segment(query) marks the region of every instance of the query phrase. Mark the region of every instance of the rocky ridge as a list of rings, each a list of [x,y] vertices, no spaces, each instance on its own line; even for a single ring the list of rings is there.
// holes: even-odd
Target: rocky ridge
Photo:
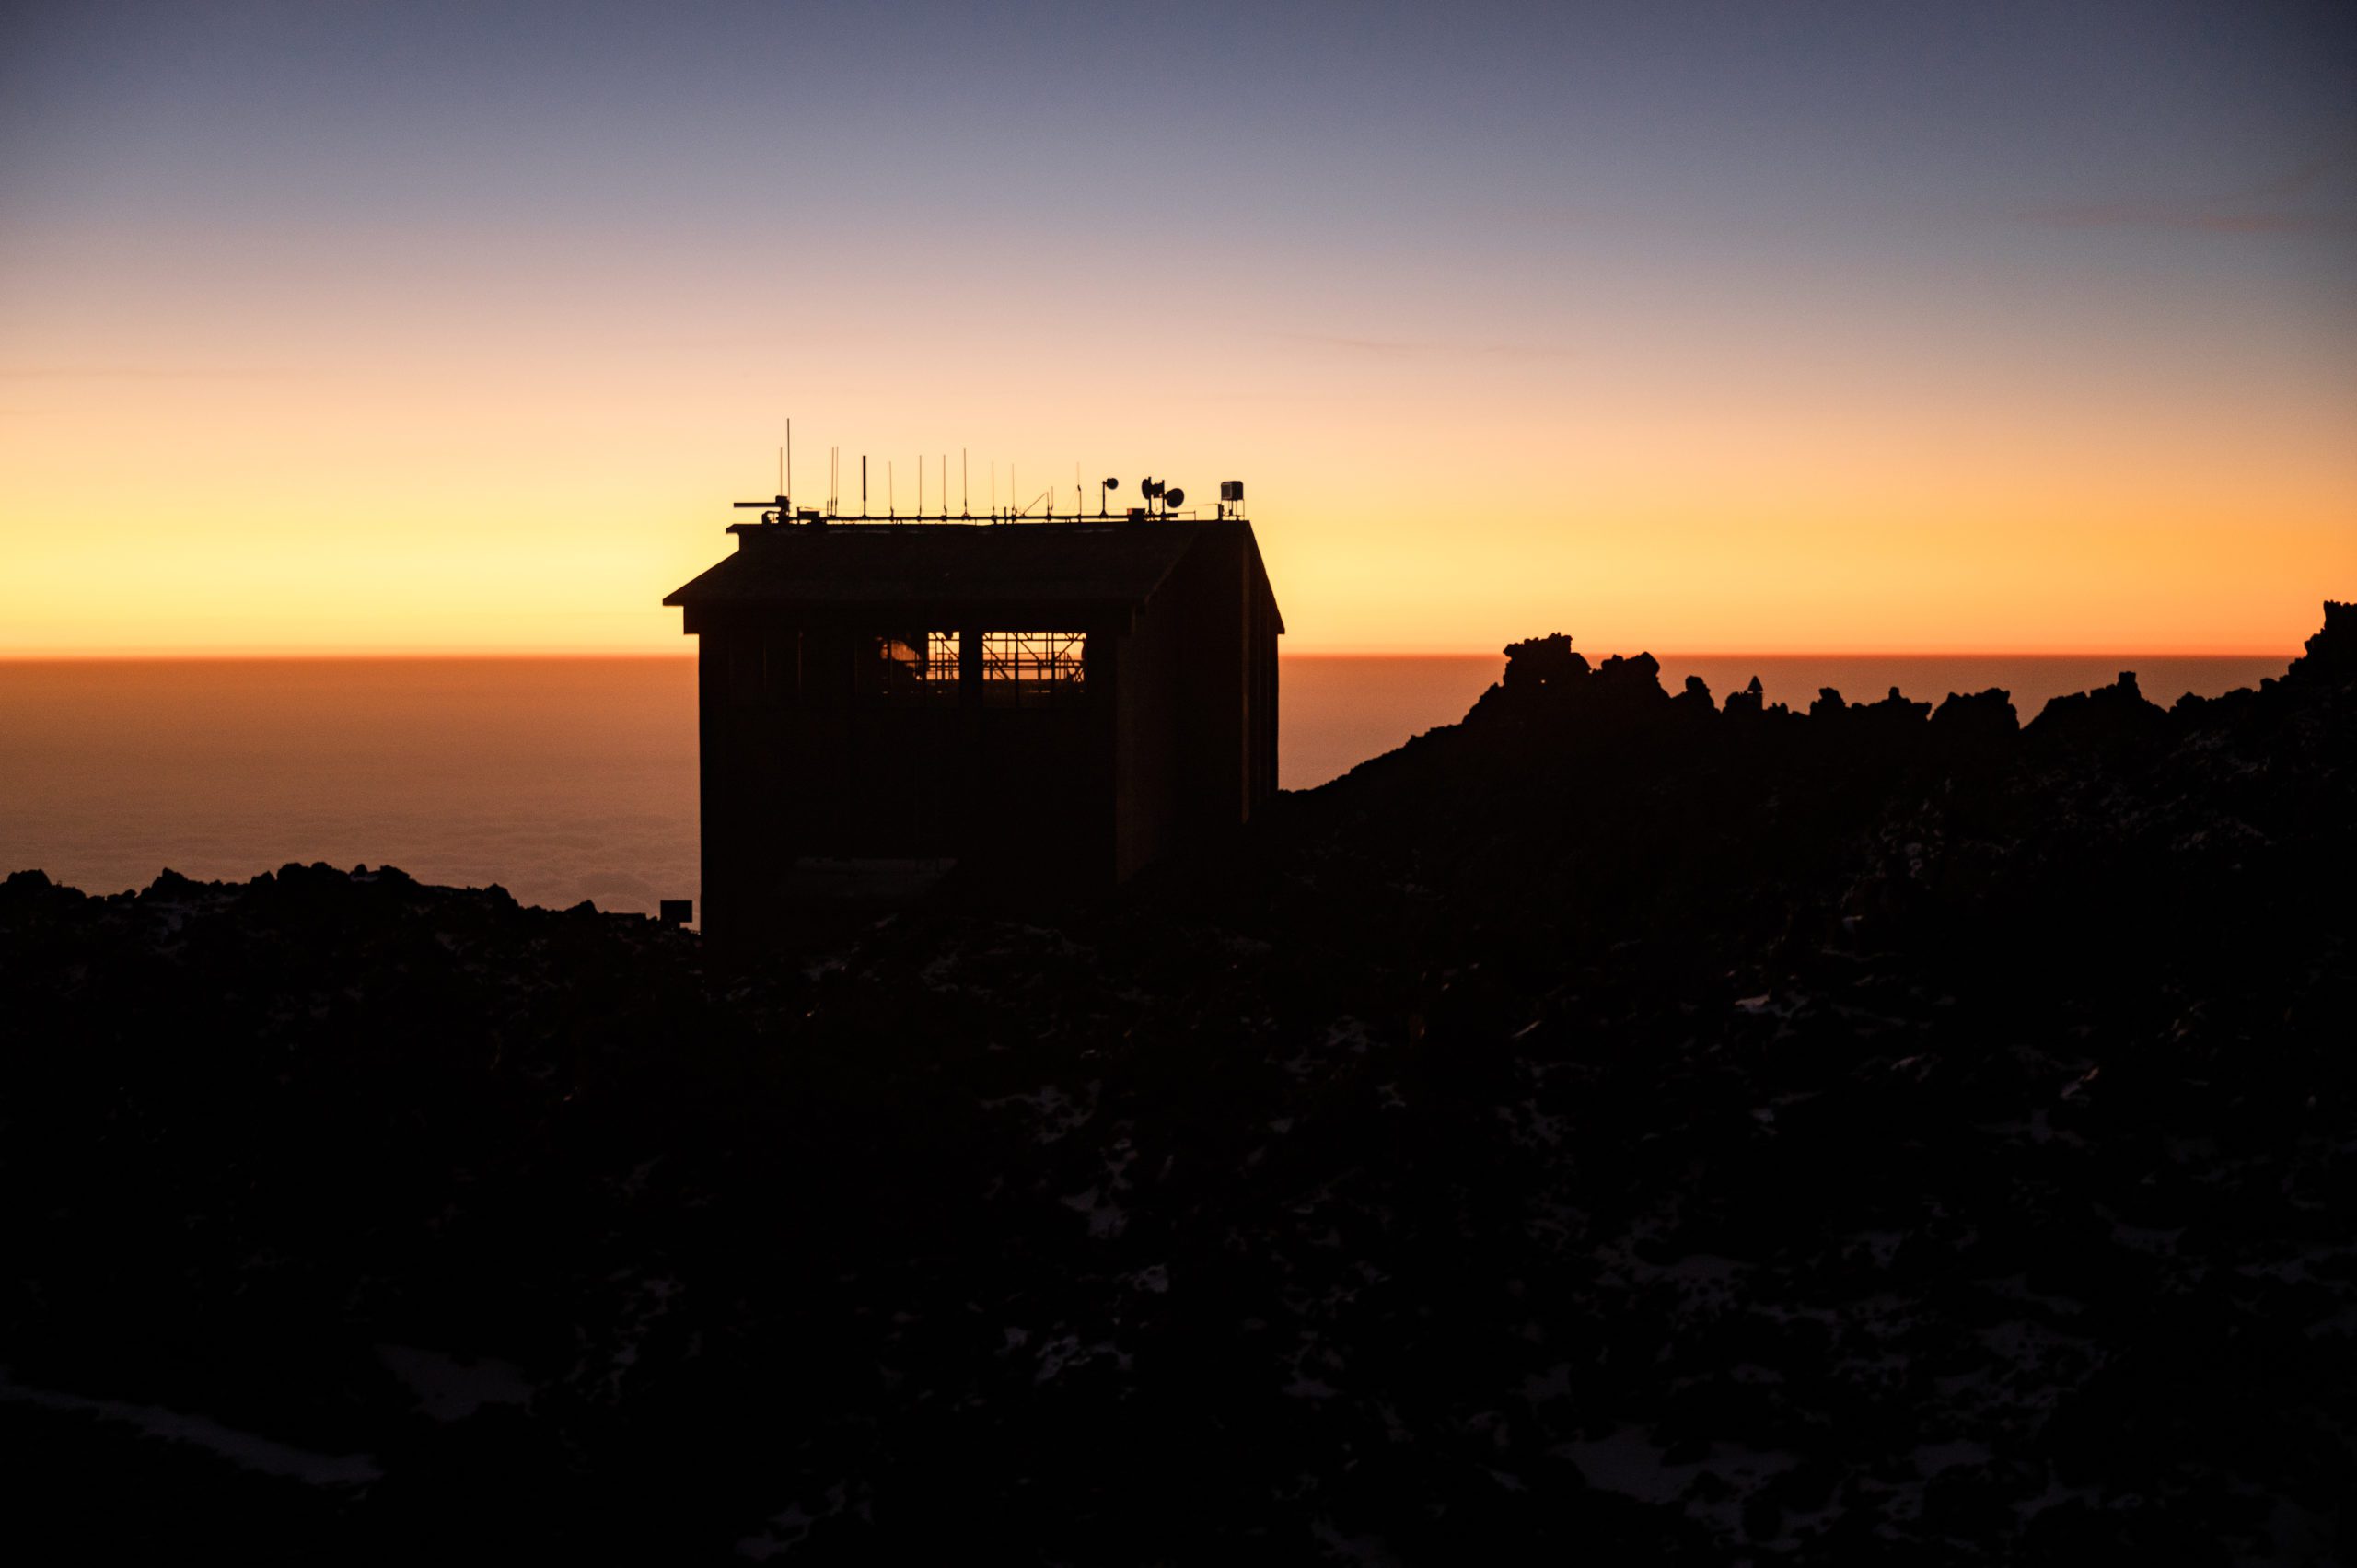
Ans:
[[[94,900],[20,872],[0,894],[0,1007],[11,1020],[0,1138],[15,1260],[0,1298],[0,1414],[41,1511],[109,1555],[229,1539],[250,1556],[408,1559],[449,1539],[538,1556],[842,1560],[997,1552],[1065,1562],[1556,1561],[1568,1549],[1691,1560],[2328,1561],[2349,1550],[2357,1248],[2346,1201],[2357,1130],[2347,1038],[2357,759],[2357,610],[2334,604],[2302,660],[2261,690],[2158,707],[2128,677],[2019,723],[2004,692],[1784,706],[1663,687],[1649,657],[1585,661],[1562,636],[1526,642],[1467,718],[1281,807],[1232,851],[1081,909],[938,908],[813,930],[804,949],[726,970],[656,923],[321,866]]]

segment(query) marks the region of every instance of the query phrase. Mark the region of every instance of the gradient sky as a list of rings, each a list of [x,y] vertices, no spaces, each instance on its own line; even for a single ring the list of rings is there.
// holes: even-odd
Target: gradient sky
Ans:
[[[1480,650],[1560,628],[1591,649],[2288,651],[2357,580],[2357,6],[2332,5],[1048,6],[75,4],[0,6],[0,655],[150,651],[683,650],[663,595],[724,552],[729,500],[770,493],[784,419],[795,418],[798,499],[819,498],[830,444],[912,500],[914,463],[970,449],[977,509],[989,487],[1155,473],[1202,494],[1244,478],[1296,651]]]

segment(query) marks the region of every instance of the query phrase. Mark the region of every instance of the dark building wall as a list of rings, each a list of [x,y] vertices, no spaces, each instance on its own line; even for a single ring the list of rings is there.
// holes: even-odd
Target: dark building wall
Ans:
[[[1276,772],[1276,614],[1244,524],[1207,534],[1143,609],[1134,630],[1120,645],[1117,876],[1125,877],[1147,863],[1243,823],[1274,797]]]
[[[1182,616],[1167,612],[1160,595],[1144,608],[1132,631],[1114,645],[1117,700],[1114,791],[1116,812],[1112,877],[1120,880],[1173,849],[1180,838],[1180,784],[1183,738],[1178,723],[1185,654]]]
[[[756,923],[761,912],[761,889],[773,886],[784,868],[786,846],[761,829],[765,815],[790,807],[795,780],[788,765],[791,750],[784,705],[802,683],[802,639],[793,628],[728,627],[709,628],[700,638],[699,688],[700,796],[703,929],[708,933],[740,931]]]
[[[1279,673],[1277,657],[1278,617],[1272,596],[1257,583],[1248,601],[1248,721],[1250,734],[1250,765],[1248,771],[1248,819],[1272,804],[1278,788],[1279,700]]]
[[[1077,625],[1071,612],[998,604],[955,617],[917,604],[817,616],[754,606],[691,606],[688,630],[699,634],[704,930],[723,939],[755,938],[780,912],[782,891],[797,858],[955,859],[991,885],[1103,886],[1246,820],[1275,793],[1276,614],[1246,525],[1208,529],[1135,611],[1098,614]],[[986,700],[975,633],[1004,630],[1086,632],[1084,691],[1064,701],[1007,708]],[[902,695],[879,690],[873,677],[876,639],[952,630],[964,633],[961,678],[947,691]]]
[[[753,611],[699,616],[701,788],[704,930],[738,933],[762,924],[796,859],[958,859],[1004,884],[1104,882],[1114,876],[1114,684],[1111,668],[1091,669],[1078,694],[1020,707],[992,706],[975,676],[939,691],[887,695],[869,679],[876,639],[895,633],[871,619],[851,623],[782,621]],[[1101,627],[1089,641],[1110,651],[1115,639]]]
[[[1241,561],[1234,539],[1211,534],[1197,546],[1177,574],[1184,596],[1170,608],[1182,619],[1184,676],[1179,690],[1179,717],[1182,738],[1179,782],[1183,837],[1195,841],[1244,820],[1248,811],[1245,787],[1248,735],[1243,713],[1248,652],[1244,641],[1245,591]]]

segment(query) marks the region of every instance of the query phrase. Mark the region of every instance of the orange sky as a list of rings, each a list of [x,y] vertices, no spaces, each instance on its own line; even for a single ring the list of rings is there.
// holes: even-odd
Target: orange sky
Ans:
[[[65,97],[62,43],[16,68],[36,102],[0,181],[0,654],[681,651],[677,615],[657,601],[728,549],[729,501],[768,494],[783,419],[795,417],[798,499],[816,503],[830,443],[912,502],[914,461],[969,449],[978,509],[995,459],[1000,489],[1154,472],[1203,497],[1242,478],[1296,651],[1479,651],[1560,629],[1591,650],[2276,652],[2297,646],[2325,598],[2357,595],[2357,273],[2349,159],[2267,183],[2345,120],[2254,128],[2244,110],[2286,87],[2219,87],[2218,134],[2157,161],[2082,165],[2064,121],[2044,162],[1960,162],[1997,131],[1875,148],[1860,124],[1738,123],[1723,89],[1677,168],[1638,168],[1661,139],[1598,137],[1495,87],[1484,125],[1421,124],[1357,173],[1344,104],[1295,103],[1296,122],[1018,148],[1024,122],[911,130],[905,168],[977,135],[1006,156],[1014,201],[923,186],[942,221],[922,244],[876,168],[832,184],[824,147],[768,165],[734,142],[661,139],[700,99],[685,87],[552,110],[577,135],[419,75],[318,125],[324,151],[227,120],[317,63],[238,54],[251,80],[215,83],[167,51],[106,79],[116,118]],[[1147,177],[1199,198],[1168,242],[1147,243],[1110,194],[1071,224],[1054,202]],[[740,204],[711,168],[715,147],[784,198]],[[143,131],[136,106],[160,95],[188,112]],[[436,114],[484,122],[426,150]],[[1462,63],[1494,85],[1516,66],[1501,53]],[[1023,183],[1041,157],[1062,158],[1053,188]],[[836,198],[870,227],[845,243]]]
[[[1029,494],[1052,479],[1068,498],[1075,451],[1088,475],[1159,473],[1205,494],[1219,478],[1244,478],[1296,651],[1474,650],[1562,628],[1593,649],[2268,651],[2296,645],[2326,596],[2357,591],[2357,408],[2284,396],[2231,405],[2118,384],[2016,402],[2000,387],[1794,376],[1774,398],[1740,381],[1775,378],[1770,363],[1728,357],[1716,389],[1651,385],[1608,363],[1486,366],[1248,339],[1205,370],[1127,389],[1117,376],[1083,393],[1021,372],[912,400],[888,387],[839,392],[832,419],[797,421],[798,491],[819,498],[828,441],[888,429],[906,449],[871,453],[872,494],[881,507],[888,459],[908,505],[915,459],[967,437],[980,509],[994,450],[1004,495],[1010,466]],[[731,348],[470,344],[456,326],[356,373],[303,356],[311,329],[299,323],[247,369],[16,375],[0,466],[8,571],[0,577],[0,653],[672,650],[682,645],[660,597],[727,550],[728,501],[769,493],[775,424],[747,411],[768,401]],[[1065,436],[1065,454],[1028,437],[1039,427]],[[851,365],[795,379],[853,381]]]

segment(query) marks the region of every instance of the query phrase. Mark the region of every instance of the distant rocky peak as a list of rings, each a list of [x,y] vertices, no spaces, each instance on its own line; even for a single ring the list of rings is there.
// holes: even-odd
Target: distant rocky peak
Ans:
[[[2285,679],[2303,681],[2323,681],[2337,684],[2357,679],[2357,604],[2328,600],[2324,604],[2324,622],[2320,630],[2305,641],[2304,656],[2292,661]]]

